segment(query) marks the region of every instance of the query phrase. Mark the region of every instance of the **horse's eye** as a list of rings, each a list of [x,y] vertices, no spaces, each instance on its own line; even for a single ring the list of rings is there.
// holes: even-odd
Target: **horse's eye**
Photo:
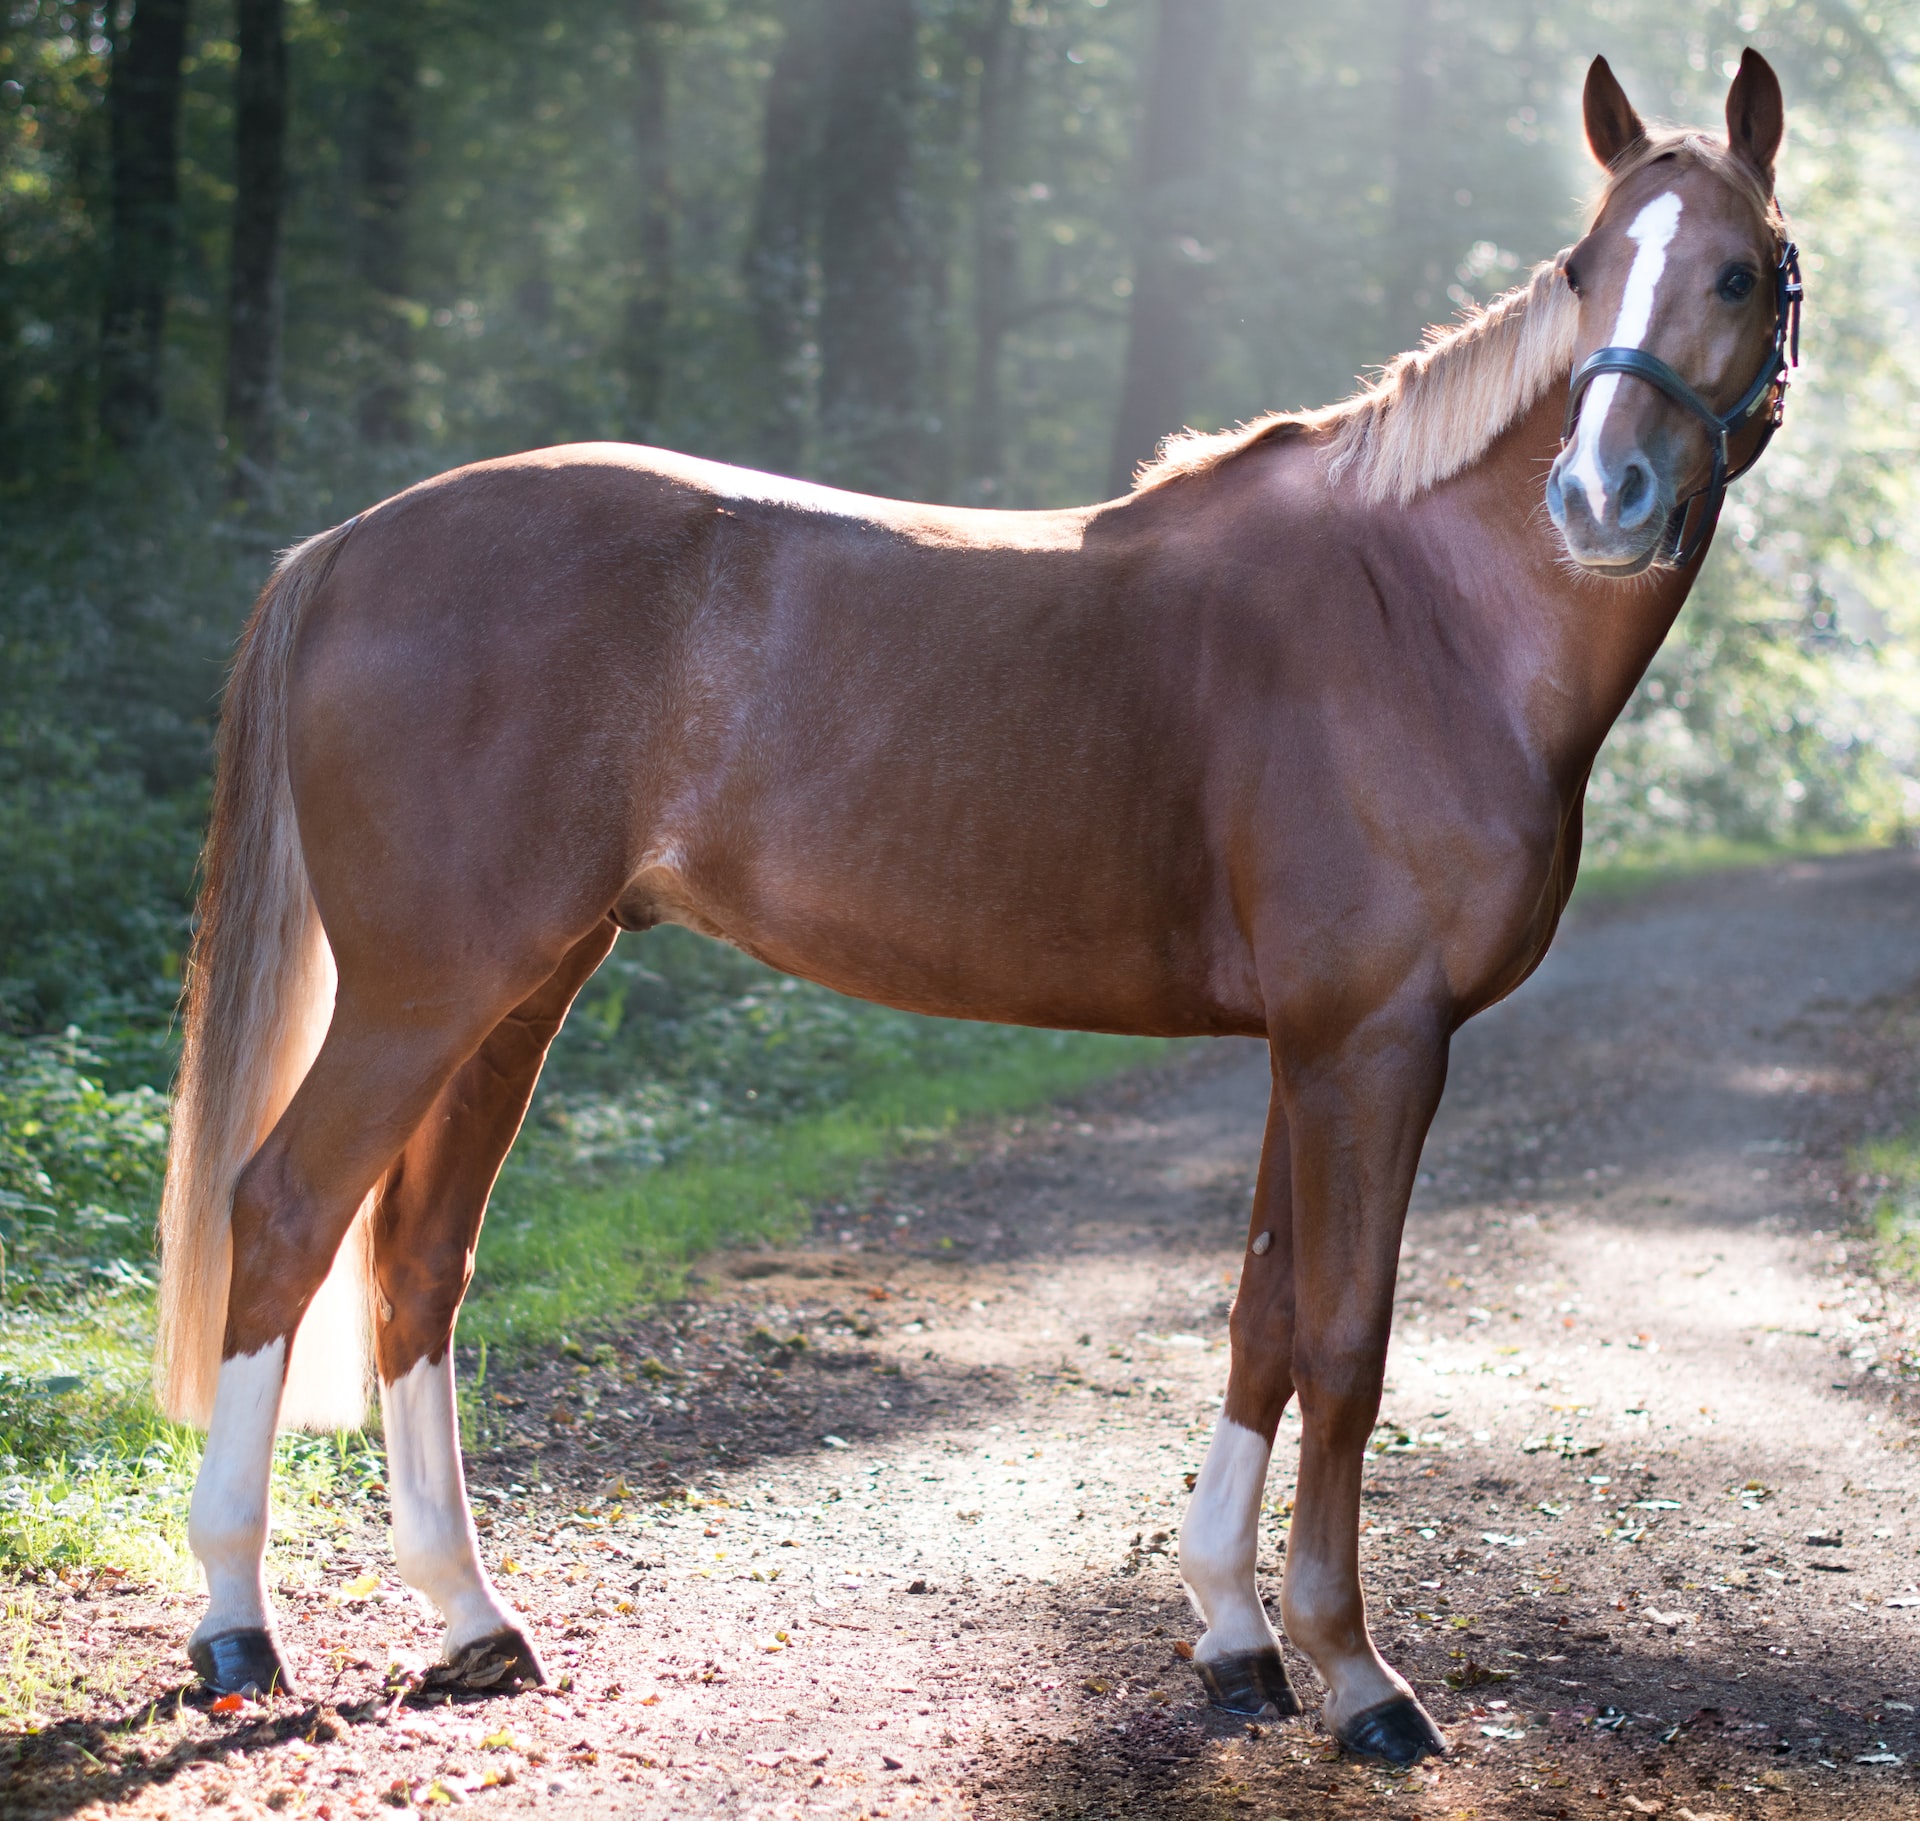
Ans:
[[[1733,267],[1722,274],[1717,287],[1719,297],[1729,303],[1740,303],[1752,294],[1756,282],[1754,273],[1746,267]]]
[[[1570,262],[1563,268],[1566,282],[1575,296],[1582,295],[1582,283],[1575,265]]]

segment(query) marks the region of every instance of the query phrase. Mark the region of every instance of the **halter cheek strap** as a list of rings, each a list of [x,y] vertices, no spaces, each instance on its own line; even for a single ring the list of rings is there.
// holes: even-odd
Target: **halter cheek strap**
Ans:
[[[1701,422],[1708,435],[1713,463],[1710,481],[1676,505],[1664,535],[1666,560],[1682,568],[1699,556],[1716,527],[1728,486],[1755,466],[1783,419],[1789,369],[1798,364],[1800,311],[1803,289],[1796,245],[1784,241],[1775,273],[1776,324],[1772,349],[1760,372],[1729,412],[1719,413],[1670,364],[1640,348],[1603,346],[1582,363],[1572,380],[1563,430],[1563,443],[1574,434],[1585,394],[1596,379],[1609,372],[1650,383]],[[1731,467],[1730,441],[1759,418],[1762,431],[1750,455],[1736,467]],[[1702,506],[1690,537],[1686,528],[1696,501]]]

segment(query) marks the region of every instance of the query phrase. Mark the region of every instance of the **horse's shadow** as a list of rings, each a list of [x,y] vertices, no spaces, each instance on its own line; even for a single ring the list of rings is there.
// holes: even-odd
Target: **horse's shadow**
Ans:
[[[8,1815],[58,1816],[98,1804],[106,1808],[129,1799],[145,1788],[171,1785],[194,1765],[256,1754],[301,1737],[313,1738],[318,1728],[331,1723],[320,1705],[283,1703],[251,1710],[229,1730],[213,1734],[196,1730],[149,1757],[141,1742],[162,1724],[177,1724],[188,1710],[207,1711],[214,1697],[194,1683],[185,1683],[158,1698],[141,1701],[110,1717],[77,1717],[0,1741],[0,1794]]]
[[[244,1702],[222,1729],[212,1693],[192,1681],[125,1707],[111,1717],[71,1718],[30,1733],[0,1735],[0,1812],[13,1821],[42,1816],[47,1821],[97,1806],[106,1811],[150,1788],[165,1788],[200,1765],[253,1759],[298,1740],[317,1747],[349,1736],[352,1728],[392,1719],[404,1710],[437,1709],[450,1705],[480,1709],[499,1699],[476,1692],[435,1688],[418,1677],[406,1677],[354,1700],[281,1696],[265,1703]],[[149,1756],[142,1743],[162,1727],[176,1728],[189,1711],[213,1723],[196,1728]]]
[[[1316,1717],[1317,1682],[1301,1657],[1287,1653],[1308,1712],[1296,1720],[1251,1724],[1200,1704],[1198,1687],[1167,1641],[1192,1623],[1169,1573],[1158,1588],[1131,1581],[1058,1592],[1049,1617],[1069,1662],[1101,1667],[1104,1698],[1063,1698],[1054,1719],[1006,1733],[975,1772],[1005,1810],[1027,1816],[1189,1817],[1201,1785],[1226,1808],[1238,1797],[1268,1797],[1289,1814],[1322,1799],[1331,1813],[1344,1797],[1405,1795],[1438,1772],[1447,1785],[1448,1805],[1529,1795],[1533,1813],[1549,1817],[1622,1812],[1623,1792],[1649,1805],[1633,1812],[1674,1812],[1676,1801],[1715,1813],[1729,1806],[1727,1792],[1824,1798],[1837,1812],[1872,1813],[1902,1759],[1920,1742],[1907,1715],[1875,1714],[1889,1667],[1867,1638],[1835,1640],[1818,1655],[1818,1695],[1805,1684],[1813,1665],[1735,1648],[1690,1653],[1685,1693],[1673,1691],[1674,1658],[1628,1644],[1588,1665],[1589,1686],[1570,1692],[1546,1668],[1518,1660],[1503,1647],[1528,1640],[1492,1629],[1476,1650],[1511,1666],[1510,1679],[1468,1687],[1442,1639],[1396,1638],[1390,1653],[1450,1738],[1450,1758],[1408,1774],[1344,1756]],[[1126,1601],[1133,1609],[1120,1645],[1093,1615]]]

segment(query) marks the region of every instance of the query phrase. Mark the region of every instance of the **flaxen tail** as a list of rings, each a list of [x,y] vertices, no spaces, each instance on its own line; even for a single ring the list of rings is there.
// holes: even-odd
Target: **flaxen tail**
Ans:
[[[279,1118],[313,1061],[332,1015],[334,963],[314,904],[297,830],[287,768],[288,689],[292,649],[306,603],[329,570],[354,521],[287,551],[257,603],[240,644],[220,727],[214,804],[185,997],[183,1054],[174,1099],[171,1149],[160,1214],[161,1275],[157,1385],[162,1406],[174,1419],[205,1425],[211,1412],[227,1312],[233,1193],[244,1165]],[[367,1225],[364,1208],[301,1327],[290,1366],[281,1422],[315,1428],[356,1427],[365,1414],[369,1360]]]

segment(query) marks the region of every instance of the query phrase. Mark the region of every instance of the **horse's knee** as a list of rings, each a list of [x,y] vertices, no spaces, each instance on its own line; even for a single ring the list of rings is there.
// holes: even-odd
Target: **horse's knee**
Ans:
[[[1365,1443],[1376,1419],[1384,1385],[1387,1339],[1385,1331],[1337,1338],[1326,1337],[1296,1345],[1292,1368],[1303,1423],[1324,1443],[1337,1448]]]

